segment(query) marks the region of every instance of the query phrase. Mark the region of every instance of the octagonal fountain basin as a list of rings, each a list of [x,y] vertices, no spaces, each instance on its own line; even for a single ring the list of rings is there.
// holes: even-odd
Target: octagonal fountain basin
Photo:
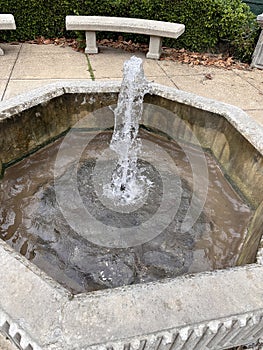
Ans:
[[[119,195],[126,194],[125,200],[107,195],[113,188],[112,181],[116,165],[116,154],[109,148],[114,124],[114,112],[120,90],[120,83],[71,81],[49,85],[0,103],[0,161],[2,177],[1,181],[0,236],[1,285],[0,294],[0,330],[22,349],[203,349],[226,349],[234,346],[259,342],[263,334],[263,276],[262,253],[263,213],[263,128],[238,108],[181,91],[151,83],[145,97],[139,131],[140,147],[137,161],[141,180],[146,189],[139,197],[134,189],[129,193],[121,183]],[[134,195],[134,201],[125,201]],[[134,131],[133,126],[129,132],[130,137]]]

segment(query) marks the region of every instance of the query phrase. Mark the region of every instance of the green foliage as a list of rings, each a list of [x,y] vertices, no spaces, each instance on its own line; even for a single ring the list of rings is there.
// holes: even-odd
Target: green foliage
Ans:
[[[71,36],[76,34],[65,31],[65,15],[97,15],[130,17],[160,20],[172,22],[184,23],[186,27],[185,33],[177,40],[167,39],[165,43],[177,47],[183,47],[190,50],[197,51],[209,50],[214,51],[223,49],[243,60],[249,60],[255,46],[255,42],[258,32],[258,27],[255,20],[255,15],[250,11],[249,7],[240,0],[59,0],[55,1],[51,0],[1,0],[0,13],[11,13],[15,16],[17,31],[1,31],[1,38],[5,40],[27,40],[40,36],[48,37]]]

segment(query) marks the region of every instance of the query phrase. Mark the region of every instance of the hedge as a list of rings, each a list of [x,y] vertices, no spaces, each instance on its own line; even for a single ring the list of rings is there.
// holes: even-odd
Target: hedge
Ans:
[[[263,13],[263,1],[261,0],[241,0],[249,6],[251,10],[254,14],[258,15],[262,13]]]
[[[214,51],[222,48],[243,61],[249,60],[254,49],[256,38],[258,34],[258,26],[255,20],[255,15],[250,11],[249,7],[240,0],[59,0],[55,1],[51,0],[1,0],[0,13],[11,13],[15,16],[17,31],[1,31],[1,40],[12,41],[16,40],[21,41],[32,39],[38,36],[51,37],[71,36],[75,34],[65,31],[65,15],[98,15],[113,16],[134,17],[159,20],[182,23],[186,24],[186,32],[177,40],[167,40],[166,44],[195,51],[203,51],[207,50]]]

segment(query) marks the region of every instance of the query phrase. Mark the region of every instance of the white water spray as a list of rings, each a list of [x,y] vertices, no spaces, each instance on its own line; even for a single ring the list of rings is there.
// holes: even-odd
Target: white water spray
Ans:
[[[141,141],[137,138],[139,127],[139,122],[141,119],[143,111],[143,101],[144,95],[150,91],[149,84],[145,77],[141,59],[134,56],[129,60],[124,63],[123,81],[122,82],[116,109],[114,111],[115,120],[113,136],[110,144],[110,148],[115,151],[118,157],[117,165],[112,175],[112,179],[110,184],[104,186],[104,194],[109,198],[113,199],[117,205],[126,205],[130,203],[134,203],[137,199],[143,197],[151,183],[142,173],[138,166],[138,157],[141,147]]]

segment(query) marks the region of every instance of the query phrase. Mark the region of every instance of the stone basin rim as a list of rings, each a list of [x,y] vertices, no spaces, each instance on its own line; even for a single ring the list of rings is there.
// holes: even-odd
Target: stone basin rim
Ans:
[[[179,334],[180,338],[187,343],[188,333],[201,338],[206,336],[205,329],[215,333],[222,327],[231,333],[238,323],[237,331],[245,329],[247,335],[246,326],[256,329],[255,334],[262,331],[263,310],[262,290],[263,266],[263,248],[259,249],[256,263],[243,266],[186,275],[171,279],[81,294],[74,296],[67,290],[32,263],[15,251],[4,242],[0,240],[0,263],[2,267],[0,277],[4,287],[0,289],[0,331],[4,332],[15,341],[20,338],[18,342],[21,349],[46,350],[78,350],[82,349],[99,350],[112,349],[125,350],[128,343],[132,349],[139,350],[141,341],[156,345],[160,339],[165,344]],[[179,90],[153,83],[152,88],[153,94],[216,114],[226,119],[246,138],[261,155],[263,154],[263,128],[242,110],[236,107]],[[44,86],[0,103],[0,124],[14,115],[39,104],[44,104],[51,99],[67,93],[118,93],[121,82],[87,82],[79,81],[65,81]],[[114,322],[111,318],[112,312],[120,312]],[[207,304],[208,297],[215,310]],[[184,297],[185,289],[190,299]],[[132,318],[127,316],[127,311],[131,312]],[[215,293],[210,294],[213,289],[216,283]],[[11,329],[5,330],[7,322]],[[139,319],[134,317],[139,314],[143,316]],[[117,311],[111,309],[114,304]],[[192,299],[190,295],[198,295]],[[224,305],[222,309],[216,305]],[[152,317],[152,309],[156,318]],[[151,301],[156,299],[156,305]],[[120,306],[115,303],[119,300]],[[161,290],[165,295],[159,294]],[[168,306],[164,303],[168,300]],[[13,296],[11,301],[9,295]]]
[[[253,146],[258,151],[263,155],[263,127],[240,108],[235,106],[212,99],[204,97],[198,95],[155,83],[150,83],[152,90],[152,94],[162,97],[193,107],[217,114],[229,121]],[[120,89],[121,81],[95,81],[91,82],[80,80],[64,80],[66,81],[48,84],[44,86],[16,96],[5,101],[0,102],[0,124],[5,119],[10,117],[23,111],[39,104],[43,104],[51,99],[67,93],[71,94],[76,93],[118,93]]]
[[[263,156],[263,127],[257,122],[251,118],[248,114],[238,107],[212,99],[199,96],[195,94],[151,82],[151,94],[159,96],[189,106],[216,114],[226,119],[232,126],[239,131],[242,136]],[[41,104],[45,105],[50,100],[65,94],[116,93],[120,92],[121,81],[95,81],[73,80],[65,80],[60,82],[50,83],[43,86],[21,94],[0,103],[0,125],[5,120],[28,109]],[[257,263],[263,265],[263,236],[257,255]]]
[[[21,349],[26,350],[29,343],[34,350],[48,349],[57,350],[78,350],[82,349],[93,350],[105,350],[113,346],[113,349],[126,349],[125,344],[129,342],[133,349],[139,349],[138,339],[157,342],[160,337],[164,339],[172,339],[173,335],[179,332],[181,339],[186,340],[184,335],[193,332],[197,335],[207,329],[214,333],[223,326],[230,332],[233,324],[239,324],[240,329],[251,322],[257,327],[263,317],[263,306],[259,287],[263,272],[263,266],[257,263],[240,267],[198,273],[165,280],[137,285],[120,287],[109,290],[80,294],[74,297],[67,291],[35,266],[10,248],[5,242],[0,242],[0,260],[3,265],[12,263],[10,271],[12,281],[15,278],[20,282],[24,281],[21,274],[25,274],[24,283],[32,285],[31,295],[21,288],[18,300],[25,303],[20,308],[15,300],[12,306],[3,302],[4,290],[0,292],[0,332],[3,323],[8,322],[11,326],[7,334],[11,339],[15,339],[18,332],[22,337]],[[155,321],[153,327],[149,322],[149,313],[144,308],[150,306],[152,298],[161,290],[169,298],[174,297],[179,303],[183,301],[181,294],[184,287],[188,293],[193,288],[200,293],[201,309],[204,308],[205,317],[198,313],[194,317],[193,325],[188,319],[187,312],[181,311],[185,308],[194,307],[200,308],[193,299],[185,300],[182,305],[183,309],[176,304],[165,311],[172,317],[173,312],[179,312],[176,321],[167,321],[167,325],[162,327],[163,318],[160,322]],[[147,329],[143,330],[136,326],[138,321],[131,321],[131,325],[126,325],[123,332],[115,331],[113,326],[110,334],[102,334],[101,338],[94,339],[92,328],[98,337],[97,327],[104,322],[109,326],[109,311],[118,300],[123,301],[123,313],[119,316],[126,318],[125,313],[132,304],[137,312],[146,312]],[[233,315],[236,305],[232,306],[232,302],[237,303],[234,294],[225,303],[224,310],[217,309],[216,316],[203,305],[208,296],[204,294],[207,288],[211,292],[215,283],[220,290],[219,295],[210,295],[210,301],[215,305],[226,298],[221,293],[226,288],[231,288],[236,294],[241,287],[243,277],[245,281],[245,290],[250,292],[248,299],[241,302],[240,309]],[[45,316],[46,309],[55,313],[44,324],[40,331],[35,323],[35,317]],[[7,278],[2,277],[12,295],[17,295],[11,280],[8,284]],[[160,301],[153,307],[155,311],[160,307],[166,306],[162,296]],[[88,331],[84,322],[91,323]],[[76,320],[71,322],[73,312]],[[37,305],[40,297],[42,306]],[[137,303],[142,297],[142,305]],[[97,315],[93,315],[97,306]],[[159,324],[160,330],[155,329]],[[150,293],[150,300],[146,299]]]

